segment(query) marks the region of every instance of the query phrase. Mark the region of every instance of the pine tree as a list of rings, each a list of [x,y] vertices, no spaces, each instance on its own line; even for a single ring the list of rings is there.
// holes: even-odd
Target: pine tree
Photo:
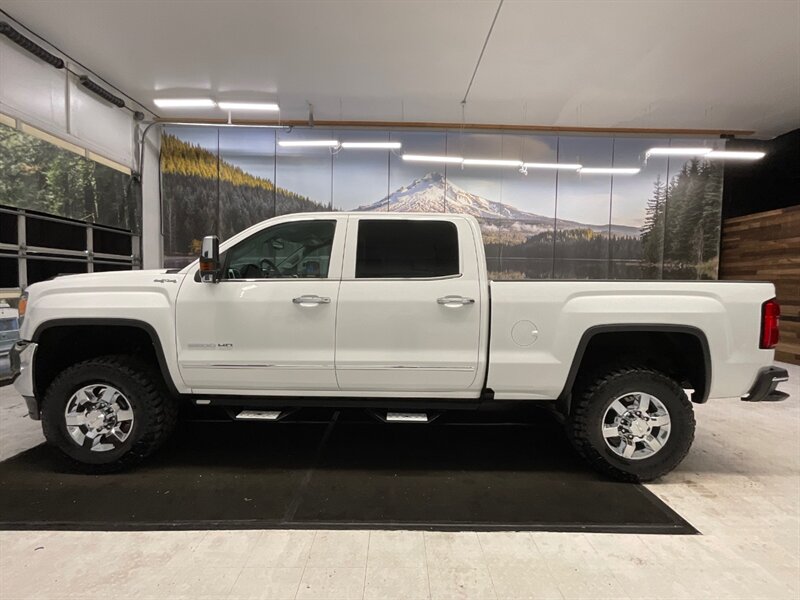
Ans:
[[[666,186],[659,174],[654,184],[653,193],[647,202],[645,221],[641,233],[642,252],[645,262],[649,265],[659,265],[663,259],[664,247],[664,215],[666,199]]]
[[[707,167],[707,176],[705,184],[702,217],[702,224],[703,233],[701,262],[706,262],[717,259],[719,251],[723,181],[723,172],[719,163],[710,162]]]

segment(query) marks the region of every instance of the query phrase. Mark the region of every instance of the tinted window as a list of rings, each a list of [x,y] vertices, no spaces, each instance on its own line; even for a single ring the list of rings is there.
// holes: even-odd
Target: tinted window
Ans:
[[[310,220],[280,224],[261,231],[241,242],[227,252],[227,264],[225,279],[300,278],[327,278],[336,221],[316,221]]]
[[[359,224],[356,266],[356,278],[421,278],[438,277],[459,274],[458,236],[455,224],[443,221],[399,220],[361,220]]]

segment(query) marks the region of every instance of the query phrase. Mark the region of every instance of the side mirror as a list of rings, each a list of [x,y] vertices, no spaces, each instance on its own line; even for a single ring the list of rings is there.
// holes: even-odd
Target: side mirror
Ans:
[[[204,236],[202,243],[200,257],[199,261],[201,281],[205,283],[215,283],[218,281],[219,269],[219,240],[217,236]]]

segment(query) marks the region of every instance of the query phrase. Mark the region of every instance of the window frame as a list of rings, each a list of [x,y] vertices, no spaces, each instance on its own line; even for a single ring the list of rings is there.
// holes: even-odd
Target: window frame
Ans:
[[[353,281],[436,281],[452,279],[457,279],[463,277],[462,243],[458,225],[455,221],[444,218],[392,218],[388,219],[366,215],[355,220],[355,237],[352,254],[353,258],[352,267],[352,278],[347,279]],[[456,237],[456,244],[458,264],[457,273],[446,275],[423,277],[357,277],[356,274],[358,266],[358,247],[360,230],[361,224],[366,221],[395,222],[404,222],[445,223],[452,227]]]
[[[263,278],[228,278],[220,277],[217,283],[232,282],[254,282],[297,281],[324,281],[334,279],[338,281],[339,277],[331,276],[334,264],[334,256],[337,249],[336,244],[340,222],[337,218],[325,218],[323,219],[307,219],[287,220],[267,226],[238,241],[230,247],[225,249],[220,256],[220,269],[223,275],[227,273],[230,262],[231,251],[239,246],[248,242],[256,236],[262,235],[272,229],[290,224],[327,222],[334,225],[333,236],[331,243],[331,253],[329,259],[328,272],[326,277],[285,277]]]

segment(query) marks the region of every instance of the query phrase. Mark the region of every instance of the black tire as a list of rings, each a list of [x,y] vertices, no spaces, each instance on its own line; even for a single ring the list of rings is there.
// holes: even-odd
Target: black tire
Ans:
[[[680,385],[664,373],[645,367],[623,367],[593,377],[579,385],[574,392],[571,413],[566,422],[567,432],[577,451],[594,468],[619,480],[630,482],[644,482],[656,479],[673,470],[686,456],[693,442],[695,430],[695,420],[692,405]],[[602,435],[603,418],[607,409],[616,398],[633,391],[644,392],[658,398],[669,412],[671,430],[664,446],[650,457],[634,460],[624,458],[610,449]]]
[[[134,466],[153,453],[169,437],[177,420],[177,402],[167,394],[159,372],[134,356],[116,355],[98,357],[72,365],[58,375],[46,391],[42,408],[42,425],[44,434],[48,442],[59,449],[75,467],[82,471],[94,473],[116,472]],[[95,452],[78,445],[68,433],[65,418],[66,405],[73,394],[82,387],[93,383],[106,383],[118,389],[126,398],[134,415],[134,420],[129,436],[114,449],[102,452]]]

